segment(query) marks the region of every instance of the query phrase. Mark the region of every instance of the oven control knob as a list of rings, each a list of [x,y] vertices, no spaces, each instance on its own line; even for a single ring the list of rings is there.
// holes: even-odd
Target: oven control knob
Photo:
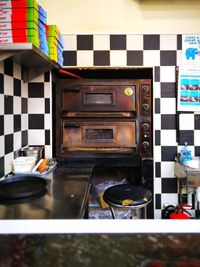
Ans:
[[[150,146],[149,142],[145,141],[142,143],[142,146],[145,152],[146,151],[148,150]]]
[[[144,123],[143,122],[142,127],[144,131],[148,131],[150,127],[148,123]]]
[[[149,86],[145,85],[142,87],[143,92],[145,93],[149,92]]]
[[[145,103],[142,105],[143,110],[147,112],[149,109],[149,104]]]

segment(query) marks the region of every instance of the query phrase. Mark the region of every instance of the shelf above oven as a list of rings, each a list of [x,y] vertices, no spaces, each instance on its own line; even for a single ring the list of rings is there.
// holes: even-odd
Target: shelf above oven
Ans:
[[[0,61],[6,60],[7,59],[11,59],[22,67],[22,78],[24,82],[28,82],[33,79],[42,74],[52,69],[58,69],[62,66],[59,65],[55,62],[49,59],[49,57],[42,52],[42,51],[32,44],[30,43],[11,43],[9,44],[0,44]]]

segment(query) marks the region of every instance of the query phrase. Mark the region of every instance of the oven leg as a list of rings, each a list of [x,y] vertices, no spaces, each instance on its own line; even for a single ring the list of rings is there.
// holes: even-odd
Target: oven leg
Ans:
[[[145,205],[144,210],[144,219],[148,218],[147,217],[147,207]]]
[[[114,210],[112,206],[111,205],[109,206],[112,216],[113,219],[116,219],[116,215]]]

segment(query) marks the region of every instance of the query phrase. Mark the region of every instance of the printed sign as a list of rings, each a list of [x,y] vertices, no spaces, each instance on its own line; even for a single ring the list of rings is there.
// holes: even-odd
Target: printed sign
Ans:
[[[181,68],[179,69],[178,90],[177,107],[178,111],[200,111],[200,67],[193,67],[188,66],[188,67]]]
[[[193,65],[200,66],[200,35],[182,35],[182,65]]]

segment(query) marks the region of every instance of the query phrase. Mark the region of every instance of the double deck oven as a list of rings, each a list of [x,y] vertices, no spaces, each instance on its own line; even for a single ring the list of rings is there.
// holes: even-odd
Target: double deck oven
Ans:
[[[56,93],[56,156],[63,158],[121,158],[133,155],[139,155],[143,158],[148,158],[152,157],[152,90],[151,79],[60,79],[57,84]]]

